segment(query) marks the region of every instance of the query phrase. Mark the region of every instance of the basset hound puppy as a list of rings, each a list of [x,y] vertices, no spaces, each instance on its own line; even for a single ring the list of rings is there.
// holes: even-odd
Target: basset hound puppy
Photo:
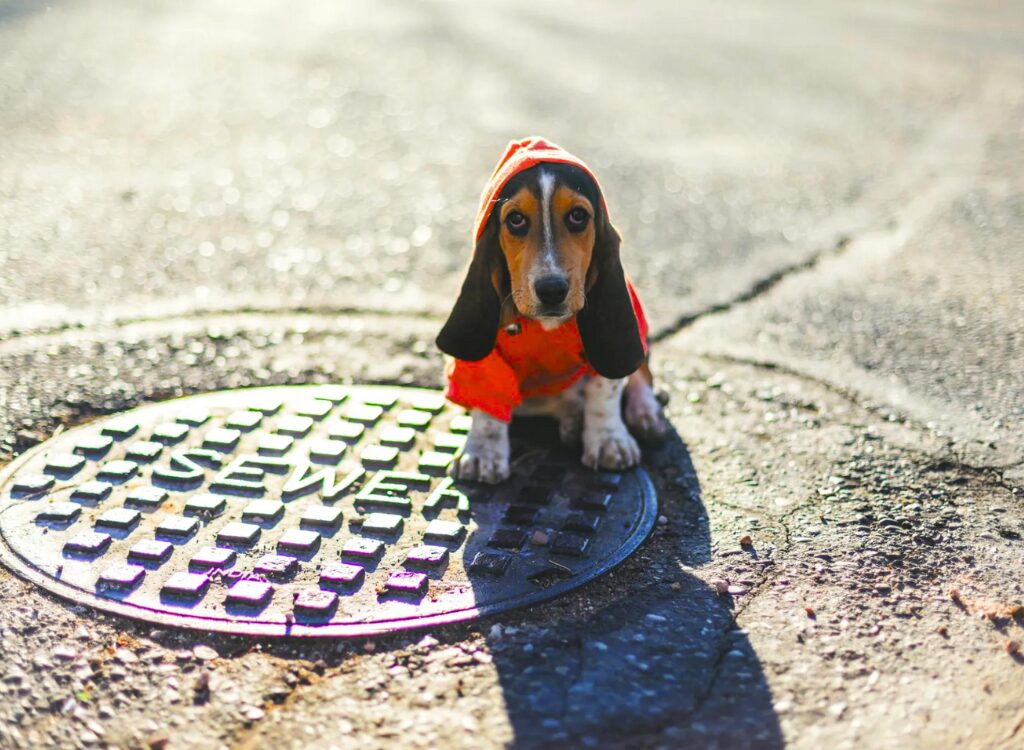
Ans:
[[[540,137],[510,143],[484,191],[476,221],[474,252],[457,300],[436,341],[440,349],[453,358],[447,366],[448,399],[471,410],[472,424],[464,449],[452,464],[451,474],[461,479],[497,483],[510,476],[508,424],[513,414],[551,414],[559,420],[561,439],[568,444],[582,443],[584,464],[594,469],[624,470],[638,464],[642,455],[632,432],[643,439],[661,439],[670,429],[653,390],[651,373],[647,366],[647,324],[639,299],[623,270],[619,255],[620,237],[610,221],[607,207],[596,177],[581,160]]]

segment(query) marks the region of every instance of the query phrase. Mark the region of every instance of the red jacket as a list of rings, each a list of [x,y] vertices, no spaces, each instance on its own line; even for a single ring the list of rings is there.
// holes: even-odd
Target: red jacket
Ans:
[[[504,422],[510,421],[513,408],[529,397],[559,394],[585,375],[597,375],[587,362],[575,318],[553,330],[545,331],[540,323],[519,315],[516,319],[521,331],[514,335],[502,330],[498,332],[495,347],[488,356],[479,361],[452,360],[447,369],[448,384],[447,397],[453,402],[470,409],[479,409]],[[514,175],[538,164],[548,162],[571,164],[581,169],[599,184],[590,169],[578,158],[542,138],[533,137],[509,144],[482,195],[474,229],[474,238],[478,241],[501,191]],[[641,339],[646,347],[648,326],[641,304],[631,283],[627,281]]]

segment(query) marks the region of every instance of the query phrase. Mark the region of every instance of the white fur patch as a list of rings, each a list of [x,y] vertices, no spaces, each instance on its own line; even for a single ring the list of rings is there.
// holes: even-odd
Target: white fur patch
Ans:
[[[629,432],[622,418],[621,405],[626,379],[607,379],[596,375],[588,380],[584,386],[583,439],[583,463],[593,469],[607,469],[618,470],[630,468],[637,465],[641,459],[640,447]]]
[[[450,467],[450,474],[457,478],[470,481],[478,481],[495,484],[507,479],[510,473],[510,448],[507,424],[482,411],[474,409],[471,413],[472,423],[464,449]]]
[[[546,171],[540,171],[539,182],[541,189],[541,212],[544,242],[543,247],[544,262],[550,265],[557,264],[552,219],[552,205],[555,182],[554,175]]]

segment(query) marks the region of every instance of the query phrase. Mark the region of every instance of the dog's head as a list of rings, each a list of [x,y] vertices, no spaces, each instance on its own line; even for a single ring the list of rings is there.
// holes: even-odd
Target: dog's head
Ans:
[[[587,359],[598,373],[609,378],[623,377],[635,371],[644,360],[644,349],[619,256],[620,237],[610,222],[600,188],[588,172],[570,163],[542,162],[516,173],[506,182],[488,210],[461,292],[436,342],[442,351],[459,359],[474,361],[485,358],[493,349],[500,326],[512,320],[517,313],[551,328],[576,318]]]

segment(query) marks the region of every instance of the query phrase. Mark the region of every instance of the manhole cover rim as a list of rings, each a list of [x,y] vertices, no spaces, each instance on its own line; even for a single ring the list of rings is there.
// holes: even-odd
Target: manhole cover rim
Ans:
[[[615,551],[598,565],[592,565],[579,574],[524,596],[442,613],[374,622],[307,624],[297,621],[282,623],[220,619],[193,614],[163,611],[136,603],[126,604],[52,577],[26,559],[8,543],[4,527],[0,526],[0,564],[22,579],[69,603],[155,625],[202,631],[258,637],[331,638],[373,636],[463,622],[546,602],[579,588],[616,568],[640,547],[654,528],[658,514],[656,492],[650,477],[641,466],[623,474],[636,479],[641,497],[639,514]],[[77,433],[87,433],[99,423],[171,408],[175,403],[217,396],[236,396],[341,386],[348,391],[386,391],[438,395],[438,390],[412,386],[376,384],[294,384],[290,385],[260,386],[196,393],[141,405],[129,410],[102,415],[53,436],[33,447],[0,469],[0,491],[9,483],[23,466],[50,449],[57,438],[68,439]],[[0,516],[21,501],[12,499],[0,502]]]

